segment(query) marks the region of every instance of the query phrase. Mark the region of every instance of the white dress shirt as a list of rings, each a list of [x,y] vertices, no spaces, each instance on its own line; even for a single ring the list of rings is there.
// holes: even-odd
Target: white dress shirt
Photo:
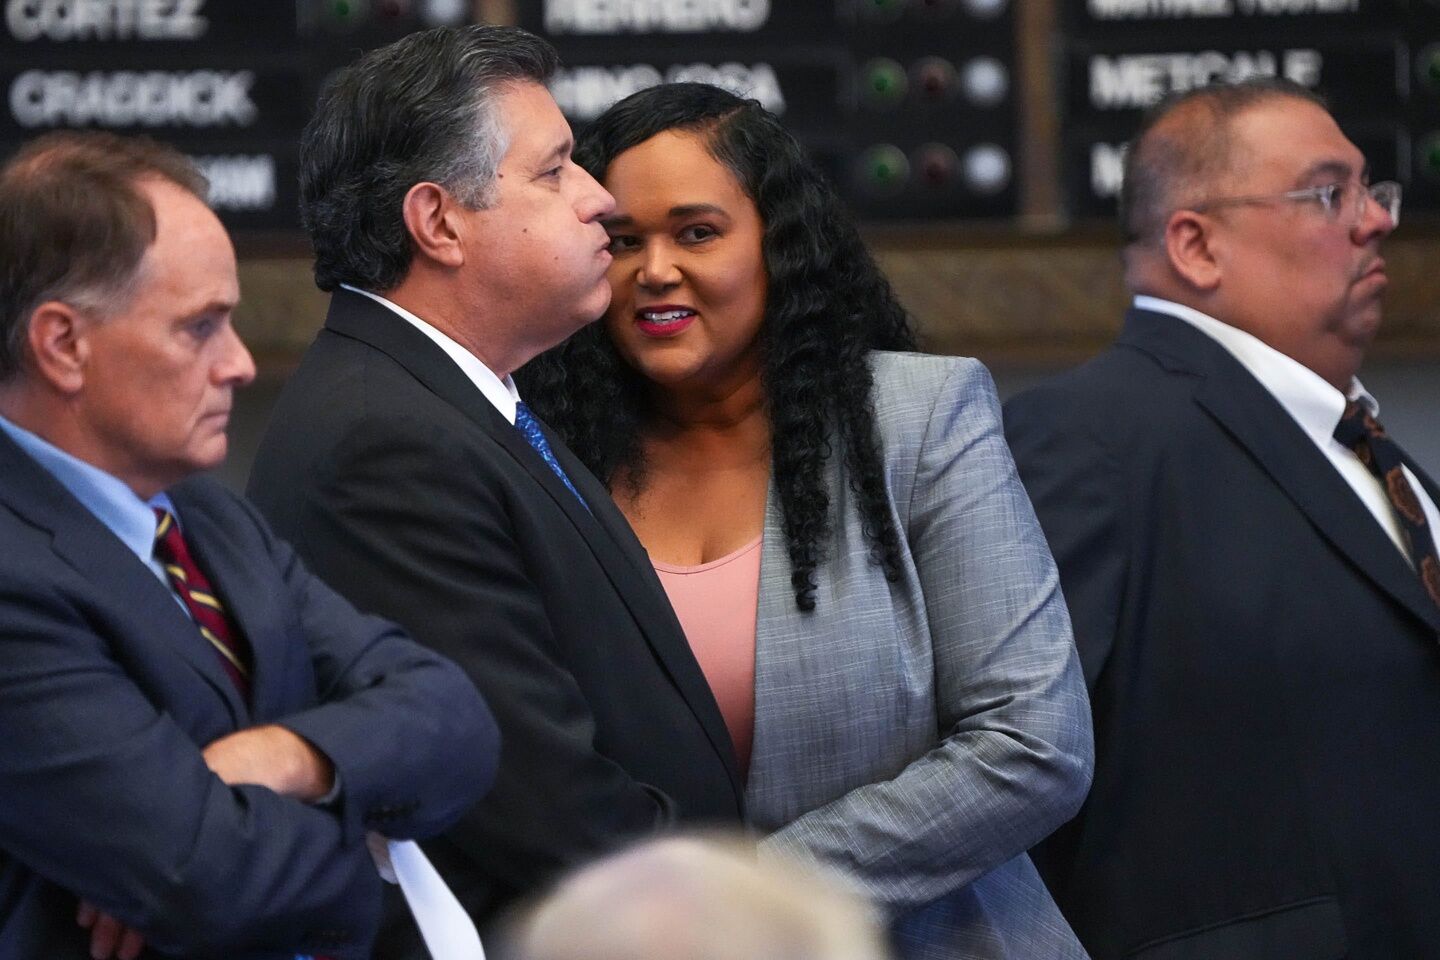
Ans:
[[[1134,297],[1134,307],[1179,318],[1213,339],[1249,371],[1284,408],[1341,475],[1412,566],[1403,533],[1381,481],[1359,459],[1353,451],[1333,438],[1334,432],[1343,415],[1347,400],[1357,401],[1378,419],[1378,402],[1364,388],[1358,379],[1352,378],[1348,393],[1343,394],[1313,371],[1246,332],[1186,306],[1163,299],[1143,295]],[[1421,504],[1437,549],[1440,553],[1440,511],[1408,467],[1402,469]]]
[[[514,426],[516,404],[520,399],[512,378],[508,375],[502,380],[476,356],[446,334],[402,307],[379,295],[342,283],[342,288],[367,297],[390,309],[432,340],[445,352],[505,419]]]

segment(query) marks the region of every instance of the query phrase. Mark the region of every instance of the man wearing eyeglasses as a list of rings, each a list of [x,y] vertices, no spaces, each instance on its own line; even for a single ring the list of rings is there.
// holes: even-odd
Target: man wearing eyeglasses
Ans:
[[[1095,958],[1351,960],[1440,957],[1440,570],[1436,567],[1437,487],[1379,426],[1377,403],[1355,376],[1380,323],[1386,278],[1380,246],[1399,220],[1400,187],[1369,181],[1365,160],[1312,93],[1285,82],[1259,81],[1192,92],[1161,107],[1145,121],[1127,156],[1121,207],[1125,279],[1135,298],[1118,341],[1097,359],[1009,402],[1005,420],[1018,465],[1059,563],[1094,709],[1097,757],[1093,790],[1079,816],[1037,850],[1037,861],[1076,932]]]

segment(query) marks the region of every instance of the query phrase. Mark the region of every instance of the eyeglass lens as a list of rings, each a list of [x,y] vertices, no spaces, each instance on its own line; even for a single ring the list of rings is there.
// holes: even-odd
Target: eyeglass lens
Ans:
[[[1358,192],[1355,213],[1357,223],[1364,217],[1366,199],[1373,199],[1387,214],[1394,225],[1398,226],[1401,201],[1400,185],[1392,181],[1385,181],[1367,186]]]

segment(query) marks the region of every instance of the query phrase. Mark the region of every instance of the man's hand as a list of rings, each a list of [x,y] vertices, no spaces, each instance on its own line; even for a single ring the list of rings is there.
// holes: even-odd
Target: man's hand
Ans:
[[[90,956],[95,960],[136,960],[145,946],[143,936],[109,915],[101,912],[90,903],[82,901],[79,905],[76,918],[77,924],[91,932]]]
[[[334,781],[333,766],[327,757],[298,735],[280,726],[265,725],[230,734],[213,742],[201,752],[207,766],[226,784],[252,784],[266,787],[279,794],[307,802],[321,799],[330,792]],[[94,960],[137,960],[144,947],[144,938],[141,934],[87,902],[81,900],[76,917],[77,924],[91,933],[90,954]]]
[[[264,725],[229,734],[209,744],[201,753],[207,765],[226,785],[252,784],[266,787],[278,794],[307,802],[317,801],[329,794],[334,782],[334,769],[330,760],[307,741],[285,728],[275,725]]]

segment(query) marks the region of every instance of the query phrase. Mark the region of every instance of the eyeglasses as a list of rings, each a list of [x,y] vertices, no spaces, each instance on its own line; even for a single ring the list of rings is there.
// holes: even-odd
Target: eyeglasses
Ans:
[[[1197,211],[1229,205],[1254,204],[1282,201],[1306,202],[1311,201],[1319,204],[1328,220],[1337,221],[1344,215],[1349,216],[1345,223],[1352,228],[1363,219],[1367,199],[1375,202],[1386,212],[1394,226],[1398,226],[1401,203],[1402,186],[1397,182],[1387,181],[1366,185],[1350,180],[1269,195],[1256,195],[1222,198],[1205,201],[1189,208]]]

